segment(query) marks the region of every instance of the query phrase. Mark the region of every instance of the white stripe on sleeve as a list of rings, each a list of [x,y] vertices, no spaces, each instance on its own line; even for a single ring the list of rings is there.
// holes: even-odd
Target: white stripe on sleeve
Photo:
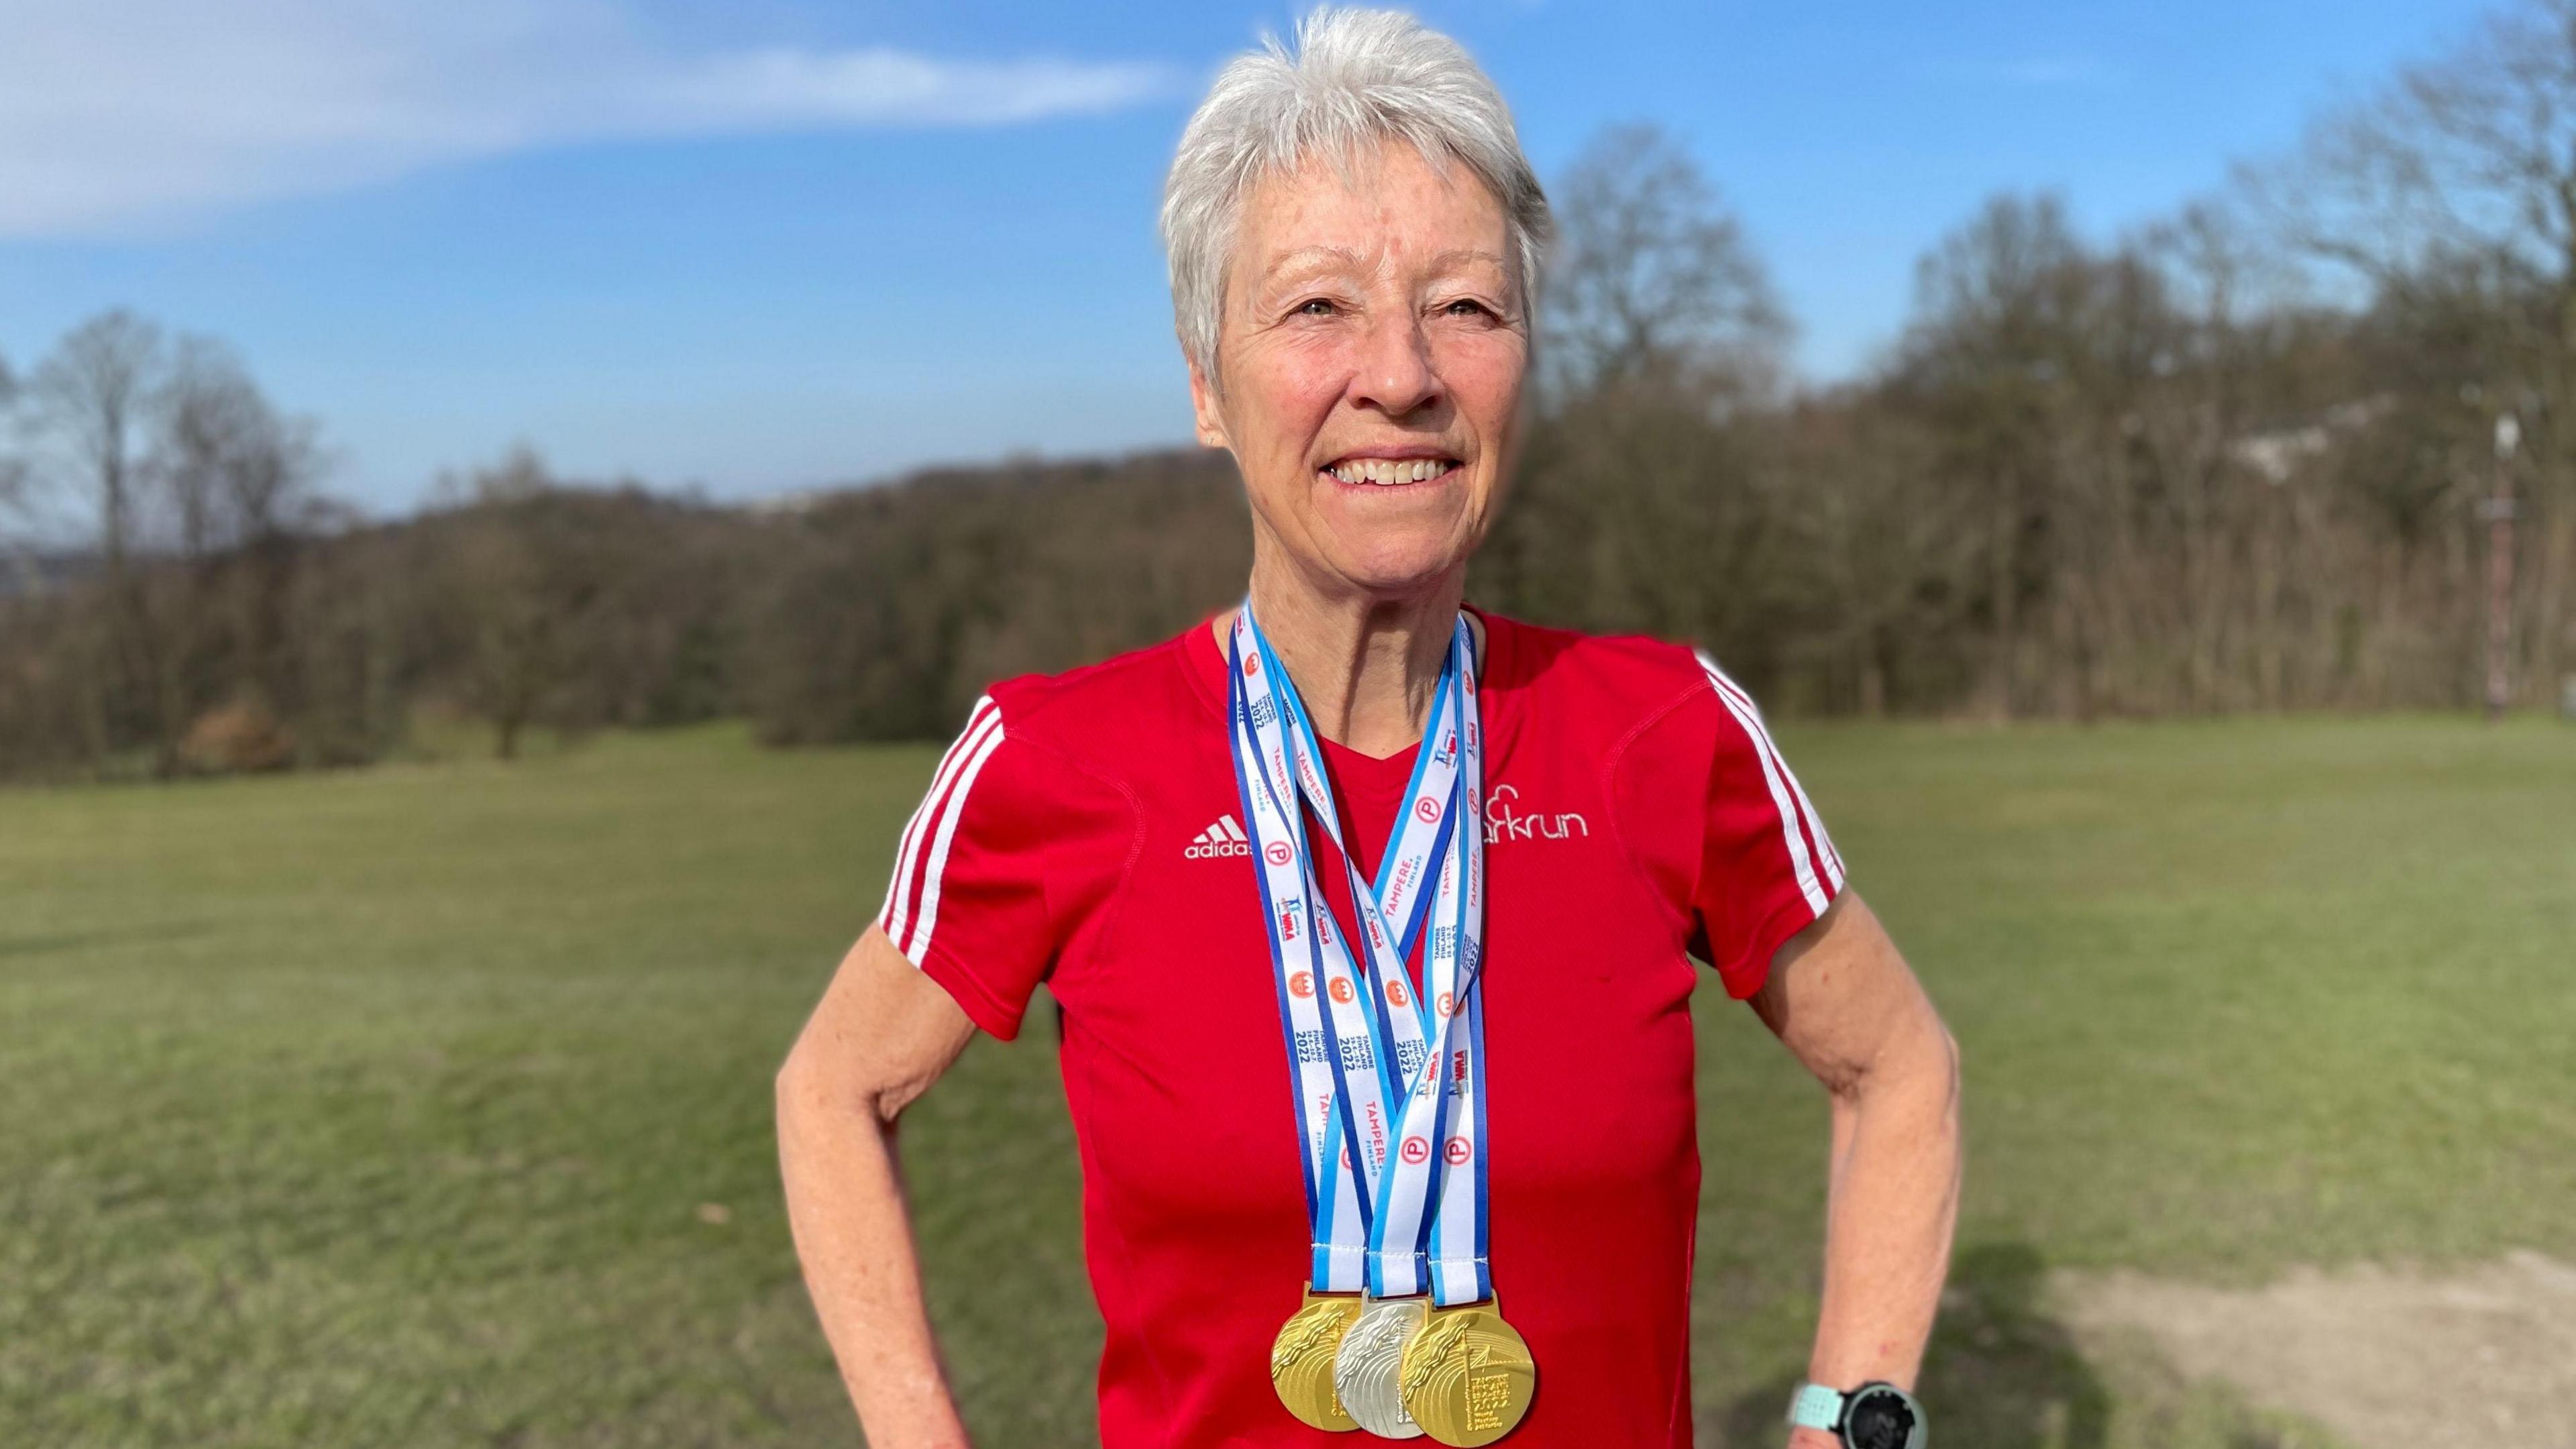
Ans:
[[[1747,691],[1720,670],[1715,670],[1711,680],[1723,693],[1731,696],[1752,719],[1757,743],[1777,769],[1798,806],[1802,822],[1818,853],[1818,860],[1833,887],[1839,890],[1844,882],[1843,865],[1818,813],[1792,770],[1768,733],[1758,706]],[[1714,670],[1714,662],[1703,654],[1702,662]]]
[[[922,843],[955,776],[988,728],[999,729],[998,709],[989,697],[979,697],[961,734],[943,756],[923,800],[907,822],[879,922],[889,939],[899,944],[908,925],[913,899],[913,878]]]
[[[1699,655],[1704,668],[1710,671],[1713,684],[1752,717],[1756,743],[1767,755],[1785,781],[1797,805],[1808,836],[1812,840],[1828,879],[1837,891],[1844,883],[1844,866],[1817,810],[1767,731],[1759,709],[1749,693],[1717,667],[1710,656]]]
[[[1003,740],[1004,731],[997,713],[972,754],[967,758],[940,817],[925,870],[917,919],[902,954],[917,963],[923,960],[933,938],[944,870],[956,831],[976,777]]]
[[[1804,808],[1805,795],[1771,741],[1750,696],[1743,693],[1706,653],[1697,656],[1717,696],[1753,745],[1782,828],[1783,837],[1799,888],[1812,911],[1820,915],[1831,901],[1827,891],[1840,889],[1842,880],[1839,862],[1833,859],[1820,824],[1815,823],[1811,808]],[[1819,885],[1818,867],[1800,827],[1804,819],[1827,856],[1823,871],[1830,885]]]

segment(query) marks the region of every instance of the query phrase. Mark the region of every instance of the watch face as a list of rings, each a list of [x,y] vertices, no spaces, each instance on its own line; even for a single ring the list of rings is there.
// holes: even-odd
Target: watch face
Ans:
[[[1919,1423],[1918,1411],[1902,1393],[1889,1387],[1864,1389],[1852,1399],[1845,1421],[1844,1438],[1851,1449],[1911,1449]]]

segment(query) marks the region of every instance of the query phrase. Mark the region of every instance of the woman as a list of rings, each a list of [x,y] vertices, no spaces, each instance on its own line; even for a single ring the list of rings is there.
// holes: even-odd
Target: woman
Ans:
[[[1747,697],[1702,656],[1646,640],[1579,637],[1461,608],[1466,566],[1503,495],[1532,348],[1533,291],[1549,215],[1499,96],[1459,47],[1399,14],[1330,11],[1223,73],[1188,127],[1169,180],[1163,221],[1200,440],[1233,452],[1250,498],[1255,548],[1246,606],[1157,647],[1064,675],[1003,682],[979,702],[903,838],[884,913],[846,958],[778,1077],[780,1136],[791,1218],[811,1293],[871,1443],[892,1449],[966,1442],[935,1356],[889,1143],[892,1123],[981,1029],[1007,1040],[1041,980],[1063,1008],[1062,1067],[1083,1162],[1087,1256],[1108,1335],[1098,1380],[1104,1445],[1349,1445],[1336,1431],[1529,1447],[1689,1444],[1688,1295],[1697,1196],[1690,957],[1709,962],[1832,1093],[1831,1210],[1819,1333],[1787,1443],[1919,1445],[1921,1410],[1896,1389],[1915,1374],[1945,1267],[1959,1172],[1954,1044],[1873,916],[1843,888],[1842,862]]]

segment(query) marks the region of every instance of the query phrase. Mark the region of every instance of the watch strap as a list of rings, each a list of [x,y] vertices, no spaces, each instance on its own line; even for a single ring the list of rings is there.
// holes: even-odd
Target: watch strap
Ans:
[[[1838,1430],[1846,1397],[1842,1391],[1810,1382],[1801,1384],[1790,1405],[1787,1421],[1791,1426],[1833,1431]]]

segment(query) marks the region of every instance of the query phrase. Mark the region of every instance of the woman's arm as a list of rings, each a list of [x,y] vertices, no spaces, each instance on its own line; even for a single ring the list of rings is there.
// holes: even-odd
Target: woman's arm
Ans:
[[[1878,1379],[1911,1389],[1932,1325],[1948,1263],[1961,1174],[1958,1049],[1936,1011],[1874,915],[1855,894],[1846,894],[1824,917],[1784,945],[1753,1005],[1764,1021],[1831,1093],[1831,1170],[1822,1307],[1807,1377],[1841,1391]],[[1801,1429],[1789,1438],[1792,1449],[1838,1449],[1833,1434]],[[1941,1406],[1926,1404],[1935,1421]]]
[[[952,1064],[976,1029],[943,988],[913,967],[873,925],[849,951],[776,1077],[777,1123],[786,1206],[808,1289],[869,1443],[879,1449],[949,1449],[969,1443],[936,1355],[893,1146],[896,1118]]]

